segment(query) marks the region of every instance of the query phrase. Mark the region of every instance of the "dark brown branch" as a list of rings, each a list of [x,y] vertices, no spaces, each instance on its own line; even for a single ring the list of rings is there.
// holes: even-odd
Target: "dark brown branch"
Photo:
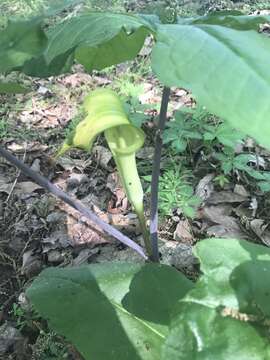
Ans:
[[[57,187],[53,184],[47,179],[38,173],[34,171],[11,154],[11,153],[0,147],[0,155],[6,159],[11,163],[21,170],[25,175],[29,177],[35,182],[42,187],[75,209],[79,211],[82,215],[86,217],[95,223],[103,230],[107,233],[134,250],[146,259],[147,258],[144,252],[142,247],[132,240],[113,227],[102,220],[91,211],[79,202],[74,200],[66,193]]]
[[[158,127],[156,134],[155,149],[152,174],[151,187],[151,200],[150,223],[150,236],[152,248],[152,253],[151,260],[155,262],[159,262],[158,239],[158,189],[160,170],[160,166],[162,146],[163,141],[162,139],[162,135],[165,125],[167,117],[167,111],[170,93],[170,88],[164,86],[162,97],[162,101],[161,105],[159,118]]]

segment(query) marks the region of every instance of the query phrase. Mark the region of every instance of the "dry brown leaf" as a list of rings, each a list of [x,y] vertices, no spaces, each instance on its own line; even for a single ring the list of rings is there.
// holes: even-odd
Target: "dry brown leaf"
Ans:
[[[207,199],[207,203],[210,204],[230,203],[240,203],[246,201],[248,198],[248,196],[239,195],[239,194],[229,191],[219,191],[221,192],[216,192],[212,193],[210,197]]]
[[[36,255],[33,250],[27,250],[23,255],[22,265],[21,270],[21,274],[22,274],[30,278],[31,277],[38,274],[41,271],[42,267],[42,262],[40,257],[37,253]]]
[[[185,244],[174,241],[165,241],[161,239],[162,243],[163,243],[160,247],[160,251],[162,255],[162,263],[175,267],[180,270],[184,268],[193,269],[194,265],[198,265],[198,259],[193,255],[192,248],[191,244]]]
[[[128,201],[124,190],[121,184],[120,177],[117,172],[116,172],[109,174],[106,185],[114,195],[115,199],[111,199],[108,206],[108,212],[112,213],[113,214],[118,214],[126,211],[128,206]]]
[[[220,221],[224,216],[228,216],[231,214],[232,210],[232,206],[229,204],[223,204],[219,205],[205,206],[199,211],[199,217],[206,219],[214,223],[220,223]]]
[[[24,145],[26,144],[19,144],[14,141],[11,141],[13,142],[7,144],[7,149],[18,154],[22,154],[32,152],[44,152],[48,147],[48,146],[40,144],[39,142],[35,142],[27,143],[27,146]]]
[[[254,232],[261,240],[265,245],[270,246],[270,232],[268,229],[267,231],[268,224],[265,224],[264,220],[260,219],[255,219],[250,222],[250,227]]]
[[[99,251],[99,249],[97,248],[90,248],[92,249],[86,248],[88,249],[82,249],[76,258],[72,261],[72,265],[75,266],[79,266],[83,264],[88,262],[89,259],[93,256],[97,255]]]
[[[176,229],[173,236],[174,240],[179,241],[183,243],[193,244],[194,242],[194,236],[193,236],[191,227],[188,221],[189,220],[181,220],[177,225]]]
[[[59,202],[56,206],[67,214],[65,221],[66,222],[67,232],[70,243],[74,246],[88,243],[87,244],[95,245],[102,244],[115,241],[109,236],[94,223],[89,220],[83,216],[76,210],[68,206],[67,204]],[[106,213],[100,210],[97,206],[93,206],[92,210],[104,221],[114,226],[120,230],[124,229],[127,233],[138,234],[140,233],[140,229],[138,220],[136,214],[129,214],[125,215],[119,214],[112,214]]]
[[[60,80],[58,81],[60,82],[66,86],[73,88],[75,88],[81,85],[85,84],[89,84],[92,82],[92,78],[91,75],[84,73],[82,73],[78,72],[64,77]]]
[[[227,238],[246,239],[247,237],[246,235],[239,227],[237,228],[224,227],[224,225],[215,225],[210,227],[206,231],[209,236],[213,236],[223,238]]]
[[[43,253],[46,253],[52,250],[54,250],[58,248],[65,249],[73,245],[73,242],[71,238],[65,233],[64,229],[60,231],[58,230],[54,231],[47,237],[42,240],[43,248]],[[64,221],[64,220],[65,219],[61,220]]]
[[[244,218],[242,217],[248,218],[252,218],[252,216],[253,210],[250,208],[249,203],[244,202],[240,204],[240,205],[233,209],[233,212],[240,218]]]
[[[25,110],[20,113],[20,121],[30,128],[34,125],[36,128],[45,129],[59,127],[59,125],[64,125],[70,120],[71,120],[75,113],[75,109],[71,106],[69,102],[65,101],[58,100],[55,104],[43,104],[43,98],[41,103],[40,101],[36,102],[33,98],[33,105],[30,110]]]
[[[93,209],[96,214],[104,221],[114,226],[120,230],[124,230],[128,233],[135,234],[140,234],[141,232],[138,219],[136,214],[130,213],[129,213],[125,215],[116,213],[107,213],[100,210],[97,206],[93,206]]]
[[[112,158],[112,153],[108,149],[103,146],[97,145],[98,146],[94,146],[92,152],[94,153],[96,162],[102,167],[107,170],[109,169],[109,167],[108,165],[110,161]]]
[[[33,182],[29,181],[27,181],[23,182],[17,183],[13,191],[15,195],[31,194],[37,190],[43,189],[42,188],[42,187]],[[13,187],[13,183],[2,183],[0,178],[0,192],[4,192],[8,194],[11,192]]]
[[[247,198],[250,196],[249,192],[247,191],[243,185],[236,184],[233,191],[235,194],[240,195]]]
[[[91,245],[103,244],[112,241],[112,238],[110,237],[94,223],[83,216],[76,210],[64,203],[59,202],[57,205],[58,208],[66,213],[67,217],[66,218],[67,233],[70,240],[73,246],[82,244],[91,243]]]
[[[16,193],[25,194],[25,193],[30,194],[38,190],[42,189],[42,187],[33,182],[29,181],[24,181],[26,182],[21,182],[16,184],[15,191]]]
[[[204,201],[208,199],[212,193],[214,188],[212,181],[215,176],[214,174],[208,174],[202,178],[199,182],[197,186],[195,191],[195,195],[199,197]]]
[[[89,157],[86,161],[78,159],[71,159],[73,158],[62,156],[64,157],[57,158],[57,164],[61,166],[64,170],[72,172],[75,168],[76,169],[81,172],[83,172],[84,169],[92,163],[92,161]]]
[[[204,224],[204,229],[206,229],[208,235],[219,237],[223,237],[230,238],[230,237],[243,239],[247,237],[235,218],[229,215],[232,209],[230,205],[226,203],[226,205],[213,206],[205,207],[200,211],[201,218],[211,224],[216,224],[209,227]]]

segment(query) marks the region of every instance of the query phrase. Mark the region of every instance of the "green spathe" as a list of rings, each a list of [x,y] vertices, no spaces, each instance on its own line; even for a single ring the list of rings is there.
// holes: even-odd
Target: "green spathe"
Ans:
[[[134,208],[139,220],[147,250],[149,257],[151,254],[151,247],[149,237],[149,233],[145,223],[143,199],[144,194],[139,176],[137,170],[135,154],[143,145],[145,136],[142,130],[132,125],[129,121],[119,98],[113,91],[106,89],[99,89],[92,92],[86,97],[83,107],[87,114],[86,118],[77,125],[74,131],[70,134],[57,155],[60,156],[72,147],[76,147],[87,151],[91,150],[94,141],[97,135],[104,132],[107,141],[114,158],[124,188],[128,198]]]

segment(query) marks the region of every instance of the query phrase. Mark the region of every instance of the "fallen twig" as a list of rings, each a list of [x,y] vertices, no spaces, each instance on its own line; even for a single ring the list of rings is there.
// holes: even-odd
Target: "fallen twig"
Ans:
[[[0,155],[6,159],[11,163],[21,170],[25,175],[30,177],[32,180],[55,196],[59,198],[78,211],[83,215],[95,223],[103,230],[108,234],[112,236],[129,247],[133,249],[143,257],[147,259],[142,247],[132,240],[113,227],[102,220],[91,211],[79,202],[73,199],[66,193],[60,189],[52,183],[46,178],[33,170],[25,164],[19,160],[6,150],[0,147]]]

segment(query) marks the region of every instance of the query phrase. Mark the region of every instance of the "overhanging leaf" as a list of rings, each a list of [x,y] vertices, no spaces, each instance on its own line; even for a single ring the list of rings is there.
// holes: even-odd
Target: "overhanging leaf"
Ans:
[[[187,296],[187,301],[192,301],[212,307],[224,306],[235,309],[249,314],[270,316],[270,288],[269,284],[270,272],[270,250],[266,247],[254,244],[244,240],[222,239],[216,239],[212,238],[199,242],[195,249],[195,255],[199,258],[203,275],[197,284],[195,289],[190,292]]]
[[[40,55],[47,45],[47,39],[41,27],[41,22],[38,18],[30,21],[13,22],[9,22],[6,28],[0,32],[0,73],[7,72],[19,68],[24,65],[25,62]]]
[[[141,48],[148,33],[146,29],[141,26],[139,29],[128,35],[126,31],[122,28],[117,35],[110,40],[101,44],[96,47],[89,47],[88,45],[79,47],[75,54],[76,60],[82,64],[88,71],[97,70],[101,70],[109,66],[117,64],[132,59],[137,55]]]
[[[54,330],[63,335],[77,347],[86,360],[127,360],[137,360],[141,359],[150,360],[155,360],[160,357],[161,347],[164,342],[167,324],[164,324],[164,312],[167,314],[175,304],[185,293],[190,288],[188,282],[179,272],[164,265],[149,264],[144,266],[130,263],[107,263],[74,268],[58,269],[54,268],[46,269],[33,283],[27,294],[40,314],[47,319]],[[155,308],[164,310],[160,315],[157,311],[155,318],[148,319],[149,311],[141,312],[143,305],[147,309]],[[148,274],[149,273],[156,286],[148,287],[143,277],[139,276],[140,272]],[[143,304],[139,309],[139,314],[133,307],[134,302]],[[144,295],[141,290],[145,286]]]
[[[139,317],[156,324],[161,324],[162,333],[166,333],[171,320],[171,312],[178,300],[183,298],[189,290],[193,288],[193,283],[184,277],[181,277],[181,287],[180,284],[180,274],[174,268],[162,266],[162,272],[161,267],[154,264],[150,264],[142,268],[134,277],[130,287],[130,291],[123,300],[123,306],[130,312]],[[152,299],[158,299],[155,301]]]
[[[269,342],[266,336],[261,336],[262,329],[260,329],[250,323],[223,316],[218,309],[214,309],[194,303],[186,303],[180,302],[171,325],[169,334],[163,347],[162,360],[169,360],[241,360],[268,360],[270,356],[270,347]]]
[[[270,111],[270,104],[268,100],[270,96],[270,76],[269,67],[270,39],[253,31],[239,31],[225,27],[213,25],[160,25],[158,28],[157,43],[153,49],[152,66],[159,79],[167,86],[179,86],[191,89],[199,103],[206,106],[209,111],[227,120],[234,127],[253,137],[264,146],[270,148],[270,123],[268,119]]]
[[[137,54],[143,45],[145,38],[150,32],[154,30],[154,24],[151,18],[142,17],[122,14],[102,13],[88,13],[68,20],[58,25],[48,33],[48,47],[42,56],[38,59],[28,63],[24,70],[28,75],[46,76],[59,74],[67,70],[74,59],[83,64],[89,72],[95,69],[99,70],[118,63],[133,59]]]

